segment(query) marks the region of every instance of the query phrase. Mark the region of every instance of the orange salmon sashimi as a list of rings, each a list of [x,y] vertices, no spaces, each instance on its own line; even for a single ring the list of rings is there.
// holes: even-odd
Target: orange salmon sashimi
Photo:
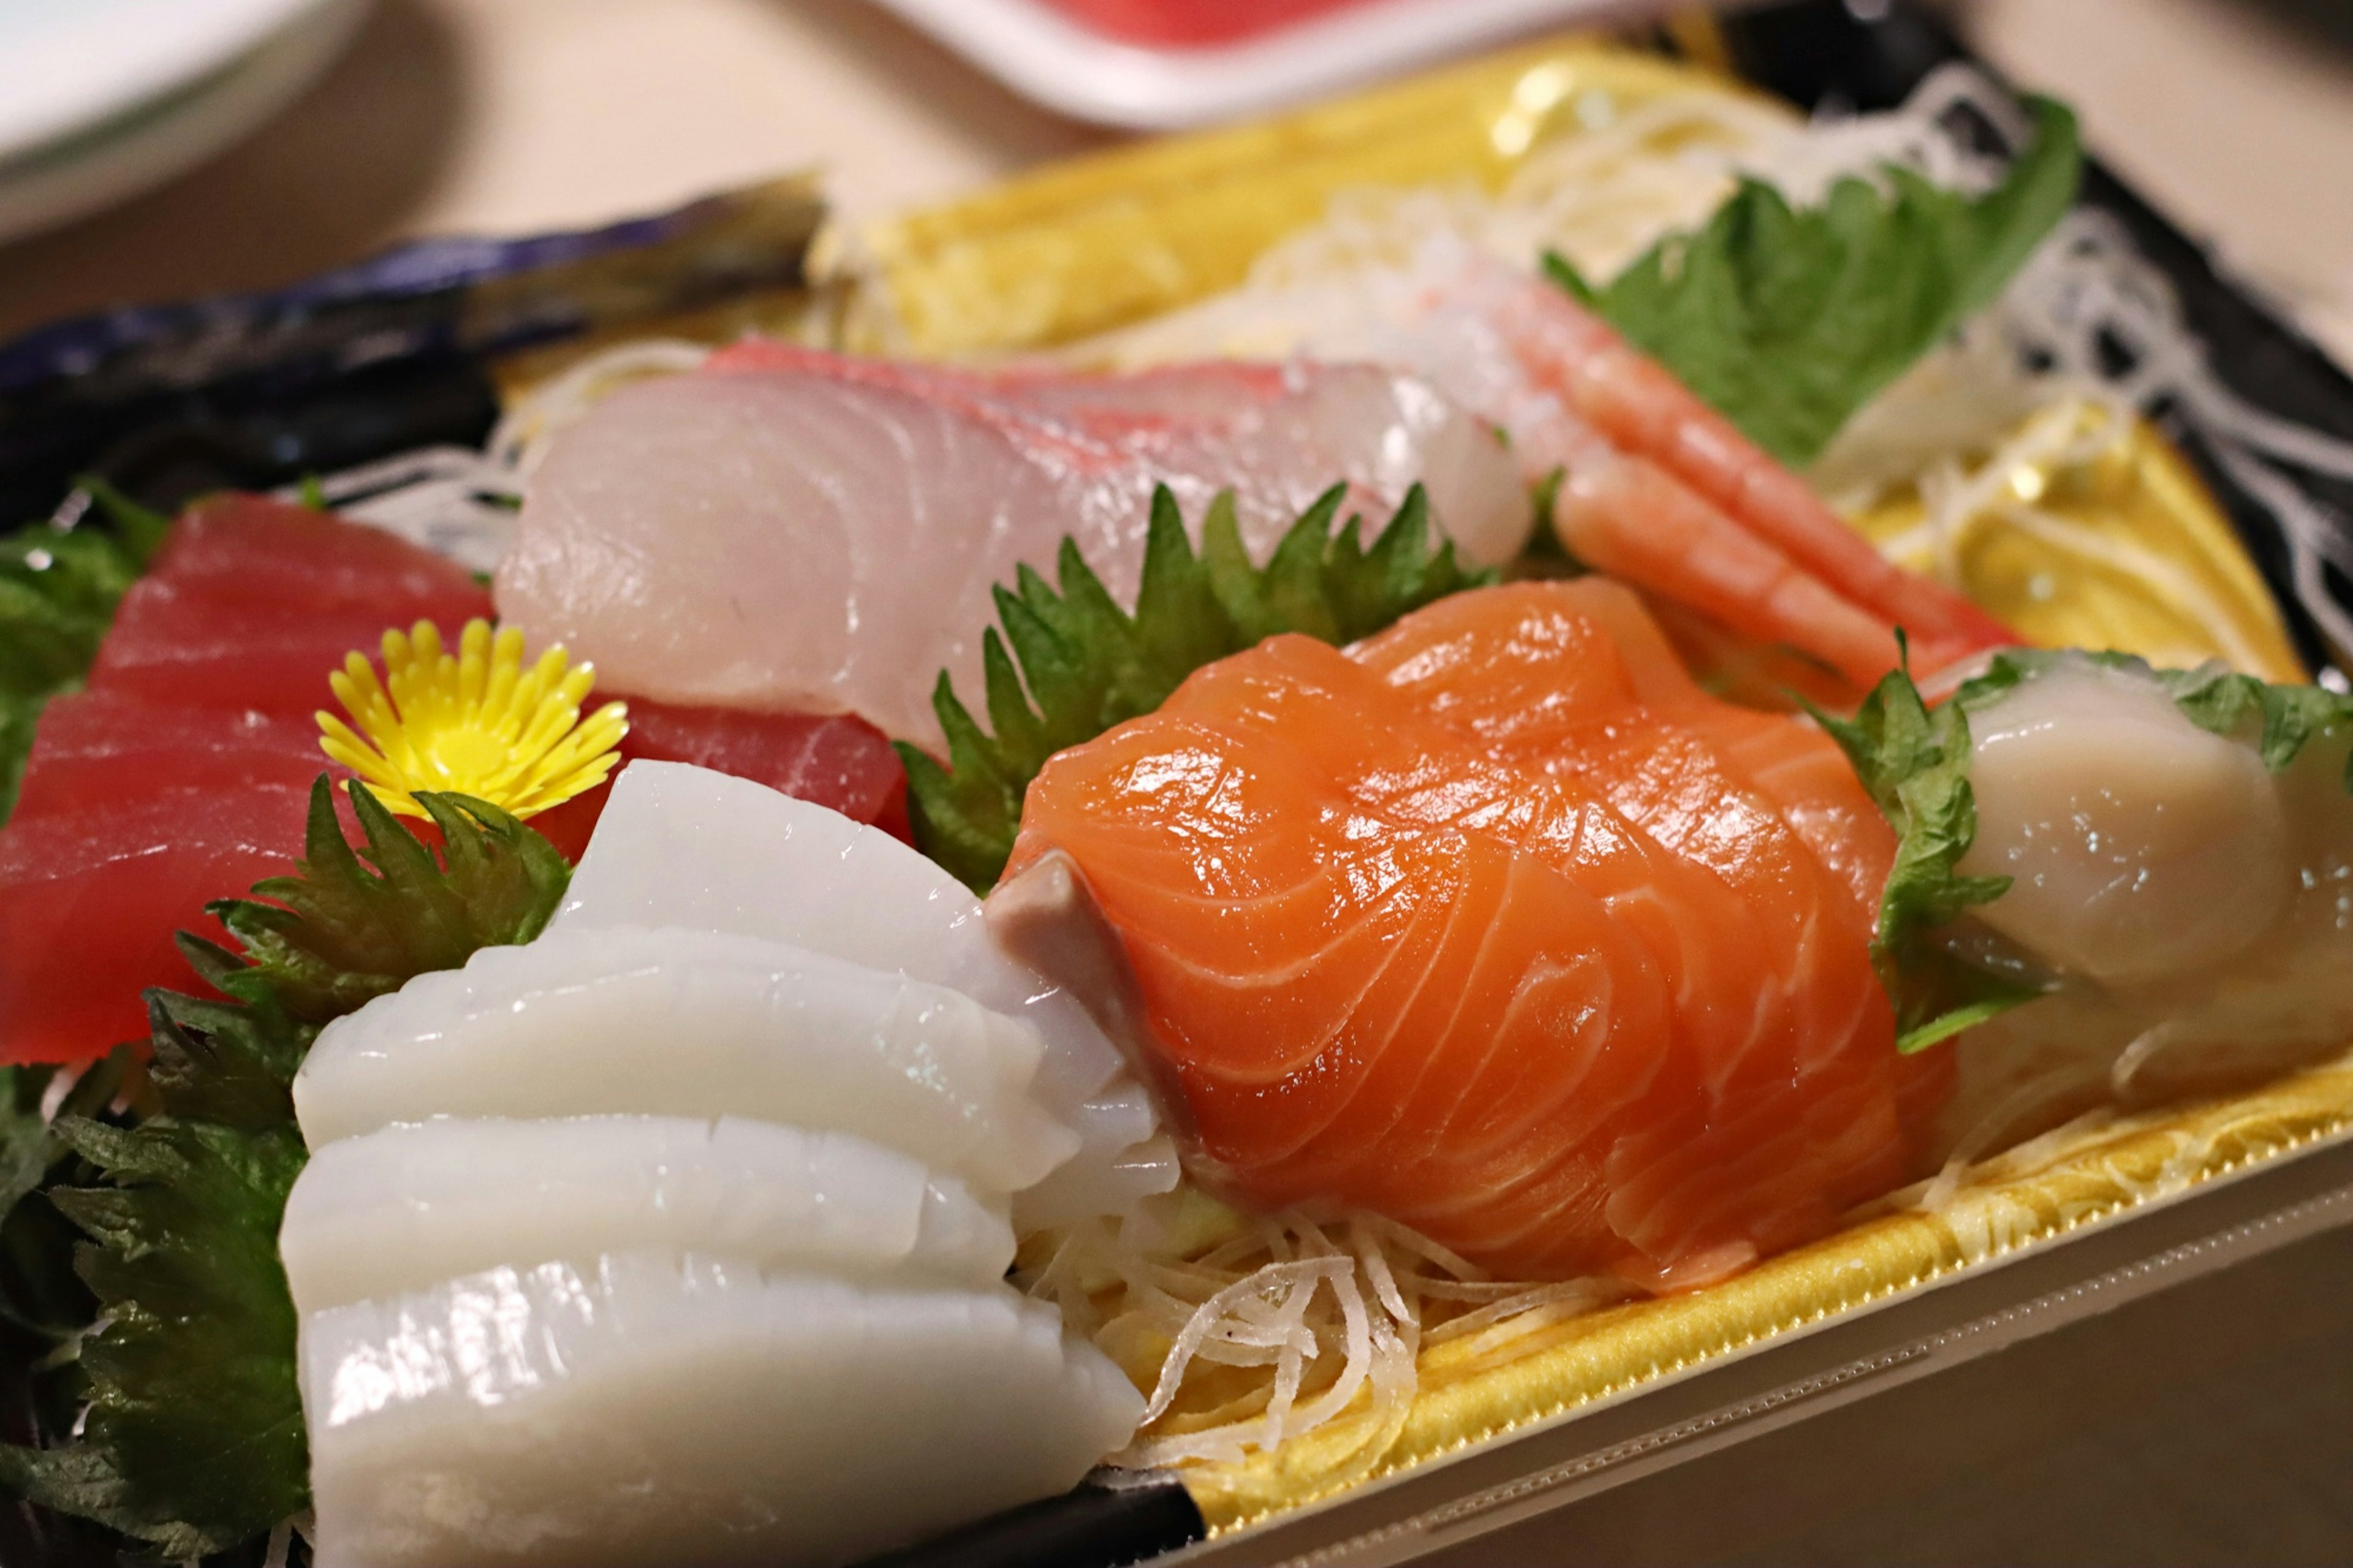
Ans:
[[[1910,1131],[1947,1092],[1941,1067],[1900,1058],[1867,946],[1894,837],[1830,741],[1807,721],[1731,708],[1694,687],[1632,594],[1594,579],[1455,595],[1347,651],[1283,637],[1198,671],[1156,712],[1053,758],[1030,788],[1009,878],[1058,851],[1075,868],[1132,969],[1147,1050],[1209,1183],[1250,1205],[1362,1208],[1398,1220],[1501,1275],[1556,1279],[1608,1269],[1653,1290],[1694,1287],[1826,1230],[1841,1211],[1901,1182],[1912,1164]]]

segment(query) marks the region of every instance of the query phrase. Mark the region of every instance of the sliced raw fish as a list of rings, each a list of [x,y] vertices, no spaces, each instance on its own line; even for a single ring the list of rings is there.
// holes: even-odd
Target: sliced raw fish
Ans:
[[[146,640],[143,629],[104,644],[90,678],[93,688],[152,701],[234,713],[255,710],[301,718],[335,706],[329,678],[353,651],[374,655],[385,626],[409,623],[377,622],[374,616],[342,626],[227,628],[206,639]]]
[[[40,815],[0,829],[0,1061],[79,1061],[149,1034],[142,990],[153,985],[186,986],[191,973],[173,941],[178,929],[225,941],[226,936],[204,906],[270,876],[290,874],[301,844],[309,790],[259,783],[236,790],[165,788],[153,795]]]
[[[369,610],[388,603],[421,605],[420,614],[462,619],[479,613],[483,591],[464,568],[384,531],[346,521],[316,510],[251,494],[230,493],[199,502],[181,516],[151,565],[149,577],[196,591],[216,604],[238,603],[265,617],[294,608],[328,605]]]
[[[1475,591],[1443,600],[1344,653],[1303,637],[1281,637],[1199,671],[1157,712],[1054,758],[1029,789],[1013,870],[1067,855],[1122,942],[1158,1062],[1217,1177],[1249,1203],[1355,1205],[1394,1217],[1507,1276],[1561,1278],[1605,1267],[1657,1289],[1697,1285],[1826,1229],[1844,1208],[1901,1181],[1946,1070],[1897,1056],[1889,1005],[1868,960],[1873,897],[1831,853],[1868,856],[1883,879],[1894,838],[1862,835],[1870,803],[1850,772],[1798,759],[1836,749],[1814,726],[1778,717],[1778,750],[1673,674],[1659,636],[1613,636],[1643,614],[1626,590],[1591,579]]]
[[[776,942],[699,930],[622,928],[554,930],[527,946],[484,948],[460,970],[426,974],[326,1027],[294,1081],[294,1100],[307,1142],[314,1148],[391,1124],[443,1116],[524,1118],[616,1114],[714,1117],[730,1114],[868,1137],[997,1195],[1032,1184],[1077,1150],[1078,1136],[1039,1108],[1028,1091],[1044,1047],[1035,1031],[952,990]]]
[[[906,837],[905,771],[886,737],[871,725],[852,716],[768,712],[685,706],[631,697],[628,700],[630,728],[621,751],[628,759],[688,763],[752,781],[797,799],[816,804],[902,838]]]
[[[491,614],[489,595],[462,569],[380,531],[259,497],[231,496],[196,507],[177,521],[147,574],[125,596],[90,673],[92,689],[232,710],[258,709],[301,718],[332,703],[327,679],[350,651],[375,652],[385,629],[431,618],[451,634],[468,619]]]
[[[998,950],[987,933],[977,899],[938,867],[898,840],[823,807],[743,780],[681,764],[637,762],[624,769],[552,930],[664,925],[726,931],[803,947],[954,990],[1033,1026],[1048,1046],[1034,1089],[1044,1106],[1084,1138],[1084,1152],[1018,1204],[1023,1228],[1124,1208],[1137,1196],[1172,1187],[1178,1174],[1174,1150],[1155,1139],[1158,1124],[1147,1093],[1082,1006]]]
[[[39,722],[16,819],[0,831],[0,1060],[80,1060],[146,1033],[143,987],[187,987],[195,980],[172,942],[177,929],[222,938],[203,906],[291,869],[301,847],[309,784],[330,766],[318,750],[310,715],[329,700],[328,676],[352,649],[375,649],[388,625],[427,612],[449,626],[489,610],[488,595],[461,570],[375,530],[255,497],[229,497],[198,506],[175,523],[147,576],[129,593],[102,644],[85,693],[52,701]]]
[[[1515,467],[1489,429],[1411,377],[1363,367],[1307,365],[1156,373],[1136,384],[965,374],[775,346],[721,356],[718,368],[625,386],[558,437],[533,479],[496,593],[502,615],[539,642],[563,641],[620,689],[670,701],[858,713],[890,734],[936,749],[943,743],[930,697],[943,668],[967,694],[980,689],[982,633],[994,618],[991,588],[1012,582],[1019,565],[1050,567],[1066,534],[1123,603],[1134,595],[1153,484],[1169,483],[1195,527],[1214,491],[1236,489],[1244,539],[1261,559],[1296,514],[1335,480],[1351,482],[1379,521],[1416,480],[1428,483],[1440,523],[1474,562],[1510,560],[1531,530],[1531,511]]]
[[[260,784],[303,790],[326,766],[314,721],[250,710],[231,714],[98,689],[73,693],[52,700],[41,715],[14,821],[154,796],[160,781],[177,791],[235,791]]]
[[[389,1127],[319,1146],[289,1195],[279,1247],[297,1309],[305,1313],[365,1300],[393,1298],[513,1261],[565,1261],[589,1270],[603,1253],[645,1251],[705,1255],[758,1266],[897,1284],[982,1288],[1000,1280],[1014,1256],[1015,1238],[1001,1211],[978,1202],[957,1178],[932,1175],[921,1162],[863,1138],[741,1119],[611,1116],[541,1121],[449,1120]]]
[[[301,1352],[320,1568],[454,1568],[469,1564],[767,1563],[822,1568],[910,1542],[942,1529],[1064,1490],[1132,1435],[1144,1402],[1115,1366],[1090,1345],[1063,1336],[1057,1312],[1000,1286],[979,1291],[889,1290],[703,1260],[624,1255],[586,1271],[559,1264],[486,1271],[414,1296],[331,1310],[305,1321]]]
[[[619,748],[623,758],[687,763],[750,780],[871,825],[903,841],[910,839],[904,769],[887,738],[862,720],[845,714],[817,715],[687,706],[628,697],[629,729]],[[533,826],[575,863],[586,851],[610,793],[609,783],[533,819]]]

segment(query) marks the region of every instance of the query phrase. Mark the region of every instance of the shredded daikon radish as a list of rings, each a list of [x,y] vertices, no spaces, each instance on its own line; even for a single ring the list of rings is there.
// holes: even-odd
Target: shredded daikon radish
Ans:
[[[1926,510],[1923,540],[1908,538],[1889,552],[1957,584],[1960,542],[1978,528],[2014,529],[2098,562],[2190,617],[2242,668],[2262,668],[2232,615],[2153,552],[2121,548],[2046,510],[2021,513],[2004,490],[2027,463],[2093,464],[2131,438],[2127,416],[2172,410],[2200,437],[2224,472],[2274,516],[2286,538],[2296,597],[2339,648],[2353,648],[2353,618],[2330,593],[2325,565],[2353,577],[2353,538],[2293,483],[2293,470],[2353,479],[2353,444],[2257,410],[2221,384],[2185,321],[2171,284],[2110,215],[2081,210],[2065,218],[1994,305],[1858,413],[1808,477],[1833,502],[1856,511],[1902,486],[1919,486]],[[1799,205],[1818,201],[1835,180],[1903,165],[1946,187],[1978,192],[1994,184],[2029,126],[2010,97],[1980,74],[1956,65],[1933,73],[1899,110],[1804,122],[1757,101],[1720,92],[1676,93],[1623,111],[1580,114],[1576,129],[1530,149],[1503,190],[1492,196],[1470,185],[1348,192],[1335,198],[1325,219],[1270,249],[1238,289],[1077,347],[1075,358],[1125,366],[1219,354],[1281,358],[1304,341],[1351,342],[1349,325],[1384,310],[1383,273],[1408,270],[1437,236],[1530,268],[1546,249],[1560,250],[1589,278],[1606,280],[1662,237],[1697,226],[1744,176],[1766,180]],[[2049,426],[2010,436],[2028,416],[2089,404],[2115,411],[2086,437],[2050,446]],[[1967,462],[1969,483],[1933,485],[1931,475]]]
[[[1500,1281],[1409,1229],[1367,1215],[1326,1223],[1295,1212],[1273,1217],[1229,1215],[1226,1233],[1173,1249],[1150,1208],[1123,1220],[1094,1220],[1066,1232],[1042,1266],[1020,1279],[1027,1290],[1060,1303],[1067,1323],[1090,1336],[1152,1390],[1139,1439],[1116,1462],[1139,1467],[1201,1460],[1237,1461],[1347,1417],[1359,1421],[1356,1453],[1368,1466],[1393,1437],[1419,1386],[1419,1359],[1425,1346],[1455,1342],[1468,1357],[1487,1356],[1541,1329],[1629,1294],[1625,1287],[1607,1279],[1542,1284]]]
[[[2171,280],[2140,254],[2120,222],[2105,213],[2081,209],[2064,219],[1994,306],[1968,328],[1965,337],[1991,338],[2020,358],[2047,366],[2035,379],[2045,403],[2087,395],[2143,415],[2168,409],[2198,437],[2231,480],[2264,507],[2281,526],[2297,600],[2339,651],[2353,649],[2353,617],[2328,589],[2324,565],[2353,576],[2353,539],[2292,479],[2295,472],[2353,480],[2353,444],[2256,409],[2224,384],[2213,370],[2205,346],[2189,328]],[[1951,531],[1968,525],[1971,497],[1949,497],[1935,525]],[[2221,643],[2232,631],[2227,618],[2205,614],[2200,621]],[[2175,587],[2148,574],[2145,561],[2134,569],[2162,595]]]

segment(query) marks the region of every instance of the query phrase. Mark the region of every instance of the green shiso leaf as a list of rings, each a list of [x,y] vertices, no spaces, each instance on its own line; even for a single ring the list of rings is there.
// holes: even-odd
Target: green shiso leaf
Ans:
[[[1895,1010],[1898,1050],[1919,1051],[2042,994],[2037,985],[1970,964],[1931,939],[1931,932],[2007,891],[2010,878],[1963,876],[1957,867],[1976,837],[1976,810],[1968,776],[1969,737],[1964,704],[1953,700],[1930,712],[1905,667],[1883,677],[1850,721],[1808,706],[1815,718],[1845,751],[1861,782],[1897,831],[1899,847],[1884,887],[1872,952],[1874,966]]]
[[[1174,495],[1164,486],[1154,496],[1137,603],[1132,616],[1118,605],[1068,539],[1060,550],[1054,586],[1026,566],[995,598],[1004,635],[992,627],[983,637],[986,730],[961,701],[944,671],[933,702],[949,743],[947,763],[902,742],[915,842],[925,854],[979,893],[994,885],[1014,847],[1025,790],[1050,756],[1157,708],[1195,670],[1279,633],[1298,632],[1339,644],[1368,636],[1434,599],[1495,580],[1495,573],[1463,569],[1447,541],[1434,538],[1426,496],[1418,485],[1368,545],[1355,516],[1333,531],[1346,489],[1335,485],[1295,521],[1263,566],[1252,563],[1243,545],[1231,494],[1219,494],[1203,515],[1201,550],[1194,553]]]
[[[0,1113],[0,1178],[21,1198],[28,1178],[84,1236],[71,1265],[96,1310],[61,1347],[70,1352],[87,1413],[78,1435],[46,1447],[0,1447],[0,1482],[31,1501],[101,1523],[175,1559],[218,1552],[262,1534],[308,1503],[307,1441],[295,1375],[296,1320],[276,1245],[286,1196],[308,1156],[294,1118],[290,1085],[321,1026],[424,972],[458,966],[481,946],[526,941],[542,931],[563,897],[569,871],[551,845],[501,811],[465,797],[420,795],[443,837],[438,857],[354,782],[347,786],[367,841],[357,850],[343,838],[327,779],[315,784],[306,857],[299,875],[260,883],[253,899],[216,905],[243,952],[183,936],[183,951],[227,1000],[149,993],[153,1052],[148,1073],[160,1110],[143,1121],[100,1116],[121,1073],[77,1088],[54,1123],[39,1122],[39,1077],[17,1078]],[[42,1205],[18,1202],[9,1226]]]
[[[1852,177],[1837,182],[1820,206],[1795,210],[1770,184],[1746,180],[1698,232],[1663,240],[1604,287],[1592,287],[1557,256],[1546,258],[1546,271],[1783,463],[1799,467],[1815,458],[1855,411],[1997,294],[2073,202],[2082,160],[2073,114],[2051,99],[2027,98],[2036,133],[1998,187],[1975,198],[1936,186],[1911,171],[1891,165],[1877,181]]]
[[[418,973],[459,966],[480,947],[526,942],[540,934],[569,880],[569,867],[546,839],[496,806],[463,795],[422,794],[417,797],[441,833],[439,859],[368,791],[353,782],[348,795],[366,839],[364,849],[355,849],[344,837],[326,777],[314,784],[306,833],[306,857],[296,876],[262,881],[249,899],[218,900],[207,907],[245,950],[243,961],[190,937],[182,945],[204,978],[228,994],[250,1002],[269,996],[298,1020],[322,1024],[396,989]]]

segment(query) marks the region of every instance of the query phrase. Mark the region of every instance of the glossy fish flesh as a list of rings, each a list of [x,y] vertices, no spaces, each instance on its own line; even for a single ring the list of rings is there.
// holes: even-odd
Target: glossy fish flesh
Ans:
[[[500,612],[539,644],[559,641],[595,663],[617,689],[673,702],[856,713],[892,735],[938,750],[943,740],[930,699],[943,668],[967,694],[980,689],[982,630],[994,619],[991,589],[1011,584],[1021,565],[1050,569],[1067,534],[1121,603],[1134,601],[1154,484],[1169,484],[1195,526],[1214,492],[1235,489],[1244,540],[1261,560],[1293,518],[1333,482],[1347,481],[1377,523],[1416,481],[1428,486],[1439,522],[1473,562],[1497,563],[1514,556],[1533,524],[1520,475],[1490,428],[1409,375],[1356,366],[1205,364],[1124,378],[977,374],[767,344],[728,351],[703,370],[619,389],[557,438],[527,489],[515,545],[496,579]]]
[[[1945,1092],[1943,1063],[1900,1058],[1867,944],[1894,839],[1829,739],[1802,721],[1730,709],[1695,689],[1630,593],[1593,579],[1476,591],[1450,597],[1345,652],[1289,637],[1200,670],[1157,712],[1053,759],[1029,791],[1013,873],[1059,852],[1073,864],[1123,946],[1165,1086],[1214,1181],[1255,1206],[1352,1206],[1390,1215],[1504,1275],[1561,1278],[1606,1268],[1654,1289],[1700,1284],[1827,1228],[1840,1211],[1902,1179],[1916,1129]]]

